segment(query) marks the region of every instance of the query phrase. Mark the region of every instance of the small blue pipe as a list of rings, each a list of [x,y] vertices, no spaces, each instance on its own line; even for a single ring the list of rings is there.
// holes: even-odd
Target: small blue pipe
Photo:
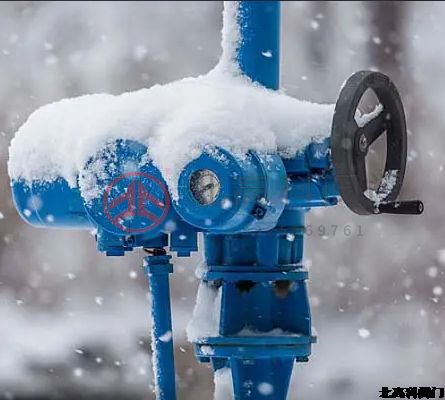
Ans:
[[[171,313],[169,282],[169,274],[173,272],[173,265],[169,262],[172,256],[164,255],[144,257],[145,262],[144,273],[148,276],[151,294],[152,306],[151,314],[152,318],[152,333],[153,365],[155,382],[156,400],[172,400],[176,399],[174,358]]]
[[[238,22],[240,29],[240,45],[238,49],[237,60],[242,72],[253,80],[260,83],[266,87],[275,90],[279,88],[280,66],[280,1],[240,1],[239,5]]]

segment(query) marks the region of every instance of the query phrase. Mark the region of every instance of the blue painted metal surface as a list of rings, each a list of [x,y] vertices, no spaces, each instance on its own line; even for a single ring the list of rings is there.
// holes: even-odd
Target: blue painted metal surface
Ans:
[[[128,140],[117,140],[102,149],[89,160],[82,173],[89,176],[98,188],[102,188],[103,192],[85,204],[85,209],[89,218],[94,225],[116,236],[143,235],[145,239],[157,237],[161,233],[169,230],[168,225],[175,226],[177,217],[171,205],[171,201],[167,186],[159,170],[154,166],[150,160],[145,160],[147,152],[147,147],[139,142]],[[100,174],[94,173],[96,164],[100,164]]]
[[[200,230],[222,233],[229,233],[267,230],[274,227],[285,206],[284,200],[287,196],[288,185],[286,171],[281,158],[276,155],[261,155],[251,151],[242,159],[235,157],[227,151],[217,148],[203,154],[186,166],[179,179],[179,198],[174,204],[175,209],[183,219]],[[220,189],[217,198],[210,204],[201,204],[194,196],[190,186],[191,176],[198,171],[211,170],[218,178]]]
[[[80,192],[79,188],[70,188],[67,182],[64,179],[60,178],[51,183],[37,182],[28,183],[22,180],[15,181],[11,183],[14,204],[20,215],[26,222],[36,227],[46,228],[79,229],[91,229],[95,226],[88,218]]]
[[[241,41],[237,58],[242,72],[253,80],[260,83],[264,86],[271,89],[279,89],[280,67],[280,1],[241,1],[239,5],[239,21]]]
[[[169,274],[173,272],[173,267],[170,262],[171,256],[167,255],[153,255],[145,258],[144,272],[148,276],[151,293],[152,338],[153,360],[155,379],[156,398],[159,400],[172,400],[176,398],[175,374],[172,327],[169,282]]]
[[[260,399],[264,397],[263,391],[264,387],[273,388],[274,399],[285,399],[294,361],[307,361],[310,354],[311,345],[315,340],[311,333],[311,321],[306,282],[307,272],[302,265],[302,260],[305,208],[292,206],[292,190],[289,194],[289,201],[276,227],[272,230],[234,235],[221,235],[205,233],[205,252],[208,269],[203,275],[204,285],[219,286],[221,294],[219,337],[201,338],[194,344],[198,358],[202,362],[212,361],[215,369],[229,366],[232,370],[233,387],[236,399]]]
[[[20,180],[11,182],[14,203],[22,218],[31,225],[42,228],[73,229],[96,229],[97,249],[111,256],[119,256],[138,247],[161,247],[169,245],[167,234],[171,234],[171,250],[177,252],[179,256],[189,256],[191,251],[197,251],[197,230],[192,226],[183,222],[171,205],[171,200],[164,180],[158,169],[149,161],[144,160],[147,150],[146,146],[138,142],[127,140],[118,140],[107,145],[89,160],[83,173],[87,173],[89,166],[99,161],[103,168],[99,177],[93,176],[98,188],[102,188],[104,194],[85,202],[79,187],[71,188],[63,177],[49,183],[36,181],[31,183]],[[156,201],[144,198],[145,192],[167,206],[163,208],[156,205]],[[125,212],[133,208],[134,214],[126,217]],[[146,214],[160,220],[153,223]],[[135,188],[134,194],[128,192],[132,184]],[[116,206],[111,209],[109,205],[115,201]],[[137,208],[143,203],[143,213]],[[117,219],[120,215],[124,216],[121,220]],[[108,194],[108,205],[106,200]]]

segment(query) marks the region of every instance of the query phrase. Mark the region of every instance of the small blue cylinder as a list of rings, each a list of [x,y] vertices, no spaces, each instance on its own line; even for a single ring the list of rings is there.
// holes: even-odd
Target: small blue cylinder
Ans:
[[[66,180],[62,178],[59,178],[52,182],[38,182],[28,183],[22,180],[16,180],[11,183],[12,196],[16,208],[23,220],[36,227],[64,229],[90,229],[94,228],[94,224],[88,218],[80,192],[78,188],[70,188]]]

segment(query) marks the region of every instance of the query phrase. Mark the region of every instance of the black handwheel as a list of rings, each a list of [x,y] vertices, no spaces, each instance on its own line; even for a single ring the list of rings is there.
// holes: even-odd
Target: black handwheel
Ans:
[[[392,81],[383,73],[368,71],[361,71],[352,75],[343,86],[336,104],[332,127],[331,145],[333,162],[341,196],[349,208],[356,213],[363,215],[390,212],[391,204],[395,201],[400,191],[405,172],[407,152],[407,138],[405,116],[403,106],[398,92]],[[387,151],[384,171],[377,190],[369,190],[368,186],[365,159],[370,145],[386,131]],[[379,108],[363,117],[361,121],[357,122],[355,117],[360,101],[367,89],[372,89],[380,102]],[[415,213],[419,213],[424,209],[420,201]],[[400,208],[400,204],[392,209]]]

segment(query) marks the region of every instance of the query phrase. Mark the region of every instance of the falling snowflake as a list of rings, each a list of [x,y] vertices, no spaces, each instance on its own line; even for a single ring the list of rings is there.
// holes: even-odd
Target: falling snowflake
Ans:
[[[78,378],[82,377],[84,372],[83,369],[79,368],[75,368],[73,372],[74,376]]]
[[[433,291],[433,294],[438,297],[442,295],[443,293],[443,288],[440,286],[435,286],[432,291]]]
[[[138,275],[136,271],[132,270],[129,273],[129,277],[132,279],[136,279]]]
[[[160,340],[165,343],[170,342],[172,339],[172,332],[169,330],[159,337],[159,341]]]
[[[438,275],[438,268],[434,266],[432,266],[427,269],[427,273],[428,277],[432,278],[436,278]]]
[[[103,299],[104,301],[103,297],[100,296],[96,296],[95,299],[96,304],[100,305],[100,307],[103,303]]]
[[[369,330],[365,328],[361,328],[358,330],[358,334],[362,339],[366,339],[369,338],[370,334],[371,334]]]
[[[274,390],[273,385],[267,382],[261,382],[258,386],[258,391],[261,395],[265,396],[269,396],[272,395]]]
[[[295,240],[295,235],[291,233],[287,233],[286,236],[286,240],[292,242]]]

